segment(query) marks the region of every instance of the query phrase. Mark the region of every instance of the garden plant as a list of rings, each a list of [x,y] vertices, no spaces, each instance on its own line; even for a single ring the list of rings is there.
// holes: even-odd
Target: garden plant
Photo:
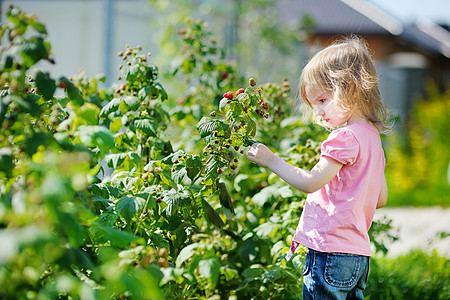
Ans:
[[[83,73],[70,77],[52,78],[49,73],[39,68],[40,62],[54,63],[45,25],[16,7],[9,7],[0,28],[0,34],[5,43],[1,45],[0,70],[0,299],[193,299],[298,299],[301,294],[301,272],[305,249],[300,249],[292,261],[287,262],[284,258],[302,210],[305,195],[245,159],[246,147],[257,140],[279,150],[287,161],[305,167],[311,166],[318,160],[319,142],[328,134],[317,126],[302,122],[291,95],[289,82],[259,84],[255,79],[243,79],[232,65],[225,63],[206,23],[188,18],[179,33],[183,42],[184,56],[172,75],[182,77],[193,86],[184,96],[175,101],[159,80],[159,68],[150,62],[151,56],[138,47],[127,46],[119,55],[123,60],[117,85],[102,88],[103,76],[89,78]],[[383,251],[382,235],[391,225],[387,222],[373,227],[374,246]]]

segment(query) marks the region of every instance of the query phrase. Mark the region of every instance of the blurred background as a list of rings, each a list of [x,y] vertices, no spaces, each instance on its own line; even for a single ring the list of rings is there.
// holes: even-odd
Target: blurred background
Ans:
[[[376,61],[382,95],[396,120],[394,132],[384,138],[387,161],[386,173],[388,177],[390,196],[387,208],[378,211],[378,217],[389,216],[399,231],[399,240],[390,246],[390,254],[395,255],[420,246],[439,249],[440,253],[449,256],[448,232],[450,232],[450,167],[449,135],[450,103],[450,1],[446,0],[314,0],[252,0],[190,0],[14,0],[0,2],[1,10],[13,4],[36,16],[46,25],[56,64],[38,65],[54,77],[77,74],[81,70],[89,76],[106,75],[106,86],[118,84],[118,68],[122,60],[116,54],[125,49],[125,45],[142,46],[144,52],[152,52],[153,62],[160,67],[162,80],[167,88],[173,101],[187,88],[186,83],[170,80],[170,69],[180,58],[180,39],[175,38],[186,16],[207,21],[225,58],[237,67],[242,75],[255,78],[260,82],[288,80],[295,86],[303,66],[311,55],[337,38],[351,34],[363,36],[367,40]]]

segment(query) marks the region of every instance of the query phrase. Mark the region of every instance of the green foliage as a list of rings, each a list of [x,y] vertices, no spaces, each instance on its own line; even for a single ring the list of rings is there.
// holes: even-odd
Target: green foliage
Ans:
[[[371,262],[368,285],[366,294],[372,299],[449,299],[450,295],[450,262],[448,258],[440,256],[435,252],[429,254],[416,250],[410,253],[397,258],[375,257]]]
[[[134,299],[204,299],[212,297],[237,298],[250,297],[295,299],[301,292],[300,278],[305,249],[301,249],[290,263],[284,259],[301,213],[305,195],[289,186],[274,175],[242,158],[247,146],[258,140],[280,151],[286,160],[299,166],[310,167],[318,160],[319,142],[326,133],[316,127],[302,123],[292,110],[289,83],[257,85],[253,78],[244,89],[235,70],[220,61],[212,45],[202,42],[203,36],[209,36],[203,23],[187,20],[184,41],[190,50],[181,66],[181,72],[192,80],[192,89],[178,106],[170,109],[166,101],[170,96],[159,80],[159,70],[140,49],[128,46],[119,55],[125,60],[120,72],[121,84],[115,88],[98,88],[104,77],[88,78],[82,72],[77,77],[53,79],[46,72],[32,68],[40,59],[52,60],[44,26],[15,7],[6,11],[7,21],[1,25],[1,32],[8,35],[10,44],[1,48],[0,119],[2,130],[0,137],[0,235],[7,246],[0,251],[0,297],[7,299],[101,298]],[[235,94],[223,92],[240,88]]]
[[[428,98],[416,103],[407,127],[406,144],[395,134],[387,140],[389,147],[387,154],[387,172],[390,194],[389,205],[423,205],[427,206],[432,205],[449,206],[450,183],[448,176],[448,172],[450,165],[450,154],[448,150],[450,146],[450,136],[447,128],[450,115],[450,90],[445,93],[441,94],[433,84],[428,83]]]

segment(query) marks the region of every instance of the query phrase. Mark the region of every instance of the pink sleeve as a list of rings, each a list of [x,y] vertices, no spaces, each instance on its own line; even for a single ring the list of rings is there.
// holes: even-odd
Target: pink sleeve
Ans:
[[[358,155],[359,151],[359,144],[354,136],[351,131],[344,129],[338,129],[330,133],[329,137],[322,143],[321,148],[321,155],[329,157],[345,165],[350,165],[354,163]]]

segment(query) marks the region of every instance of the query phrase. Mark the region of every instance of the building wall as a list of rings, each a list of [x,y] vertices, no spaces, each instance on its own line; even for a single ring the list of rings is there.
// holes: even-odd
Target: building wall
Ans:
[[[20,7],[24,12],[37,15],[40,21],[46,25],[48,33],[48,39],[51,44],[56,64],[52,65],[45,63],[38,66],[49,71],[53,77],[68,76],[78,73],[81,68],[90,76],[108,72],[108,84],[117,81],[118,67],[122,60],[116,54],[124,49],[127,43],[133,47],[139,45],[143,47],[144,53],[157,51],[149,25],[152,13],[152,9],[146,0],[111,0],[112,6],[112,15],[109,41],[107,37],[107,0],[60,0],[56,1],[46,0],[11,0],[9,1],[0,1],[2,12],[11,4]]]

